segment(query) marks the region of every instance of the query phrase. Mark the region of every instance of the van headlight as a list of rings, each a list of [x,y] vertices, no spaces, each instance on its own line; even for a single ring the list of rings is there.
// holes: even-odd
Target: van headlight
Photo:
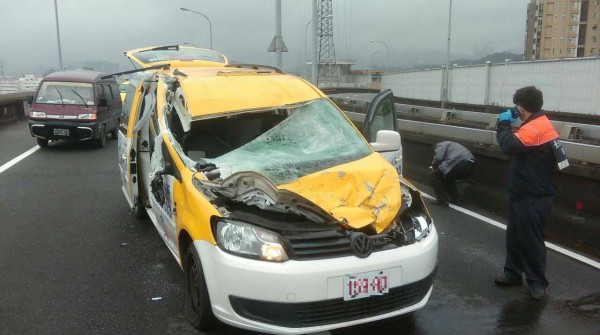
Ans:
[[[30,113],[30,117],[33,118],[46,118],[46,114],[43,112],[31,111]]]
[[[222,249],[228,252],[239,256],[268,261],[279,262],[283,262],[289,259],[285,250],[279,239],[279,237],[276,233],[245,223],[228,219],[222,219],[217,222],[215,234],[217,243]]]
[[[78,119],[83,120],[96,120],[96,114],[92,113],[87,113],[83,114],[79,114],[78,116]]]
[[[429,225],[425,217],[421,216],[416,216],[418,217],[412,217],[411,220],[412,220],[415,237],[416,240],[419,241],[429,235],[430,229]]]

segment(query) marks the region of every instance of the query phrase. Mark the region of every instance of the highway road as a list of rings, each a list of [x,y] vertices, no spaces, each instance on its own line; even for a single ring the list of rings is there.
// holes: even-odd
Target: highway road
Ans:
[[[36,150],[35,140],[30,137],[25,121],[0,125],[0,334],[199,334],[185,320],[183,306],[183,274],[149,221],[139,221],[131,214],[121,191],[117,165],[116,140],[110,140],[105,148],[99,149],[80,143],[51,143],[50,148]],[[504,230],[490,223],[500,219],[481,213],[490,219],[483,220],[455,209],[430,206],[440,237],[439,266],[432,296],[425,308],[409,315],[334,332],[341,334],[600,334],[600,269],[553,250],[548,250],[548,277],[551,283],[545,303],[531,300],[526,286],[504,289],[493,286],[493,278],[501,273],[504,256]],[[210,334],[253,334],[223,325]],[[13,160],[23,153],[29,153],[17,161]]]

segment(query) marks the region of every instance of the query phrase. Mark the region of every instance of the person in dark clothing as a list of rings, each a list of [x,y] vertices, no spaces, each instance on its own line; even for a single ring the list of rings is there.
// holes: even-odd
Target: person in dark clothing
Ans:
[[[445,141],[439,143],[434,146],[434,155],[431,166],[432,170],[431,175],[431,183],[436,195],[436,199],[433,203],[441,206],[448,207],[449,202],[457,204],[462,204],[462,199],[456,188],[456,181],[469,178],[475,166],[475,159],[472,153],[465,147],[455,142],[449,141]]]
[[[554,201],[555,189],[554,177],[557,161],[555,149],[559,148],[567,162],[558,139],[558,135],[548,118],[541,110],[543,103],[543,94],[539,89],[531,86],[518,89],[513,96],[513,101],[516,105],[515,109],[500,113],[497,128],[497,140],[502,153],[510,155],[508,170],[509,212],[506,233],[506,257],[503,276],[495,279],[496,286],[516,286],[522,284],[522,273],[525,273],[532,299],[545,300],[545,291],[549,284],[545,275],[546,265],[546,251],[543,231]],[[513,133],[511,125],[518,118],[525,122]]]

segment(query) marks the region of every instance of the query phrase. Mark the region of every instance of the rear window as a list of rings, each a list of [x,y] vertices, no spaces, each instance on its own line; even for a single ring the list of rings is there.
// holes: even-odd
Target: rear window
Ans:
[[[192,61],[196,60],[217,62],[221,63],[225,63],[225,58],[220,54],[216,52],[208,50],[180,48],[179,50],[173,49],[149,50],[134,53],[131,55],[146,64],[150,64],[158,62],[163,62],[173,60],[187,60]]]
[[[85,105],[87,106],[94,105],[94,97],[93,84],[89,83],[63,82],[46,81],[41,84],[37,94],[35,102],[38,103],[48,104],[75,105]]]

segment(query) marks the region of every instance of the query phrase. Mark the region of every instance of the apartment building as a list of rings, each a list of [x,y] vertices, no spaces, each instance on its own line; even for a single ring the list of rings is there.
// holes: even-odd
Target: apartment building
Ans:
[[[560,1],[548,0],[531,0],[527,10],[526,38],[525,47],[525,60],[579,57],[600,56],[600,0],[564,0]]]

